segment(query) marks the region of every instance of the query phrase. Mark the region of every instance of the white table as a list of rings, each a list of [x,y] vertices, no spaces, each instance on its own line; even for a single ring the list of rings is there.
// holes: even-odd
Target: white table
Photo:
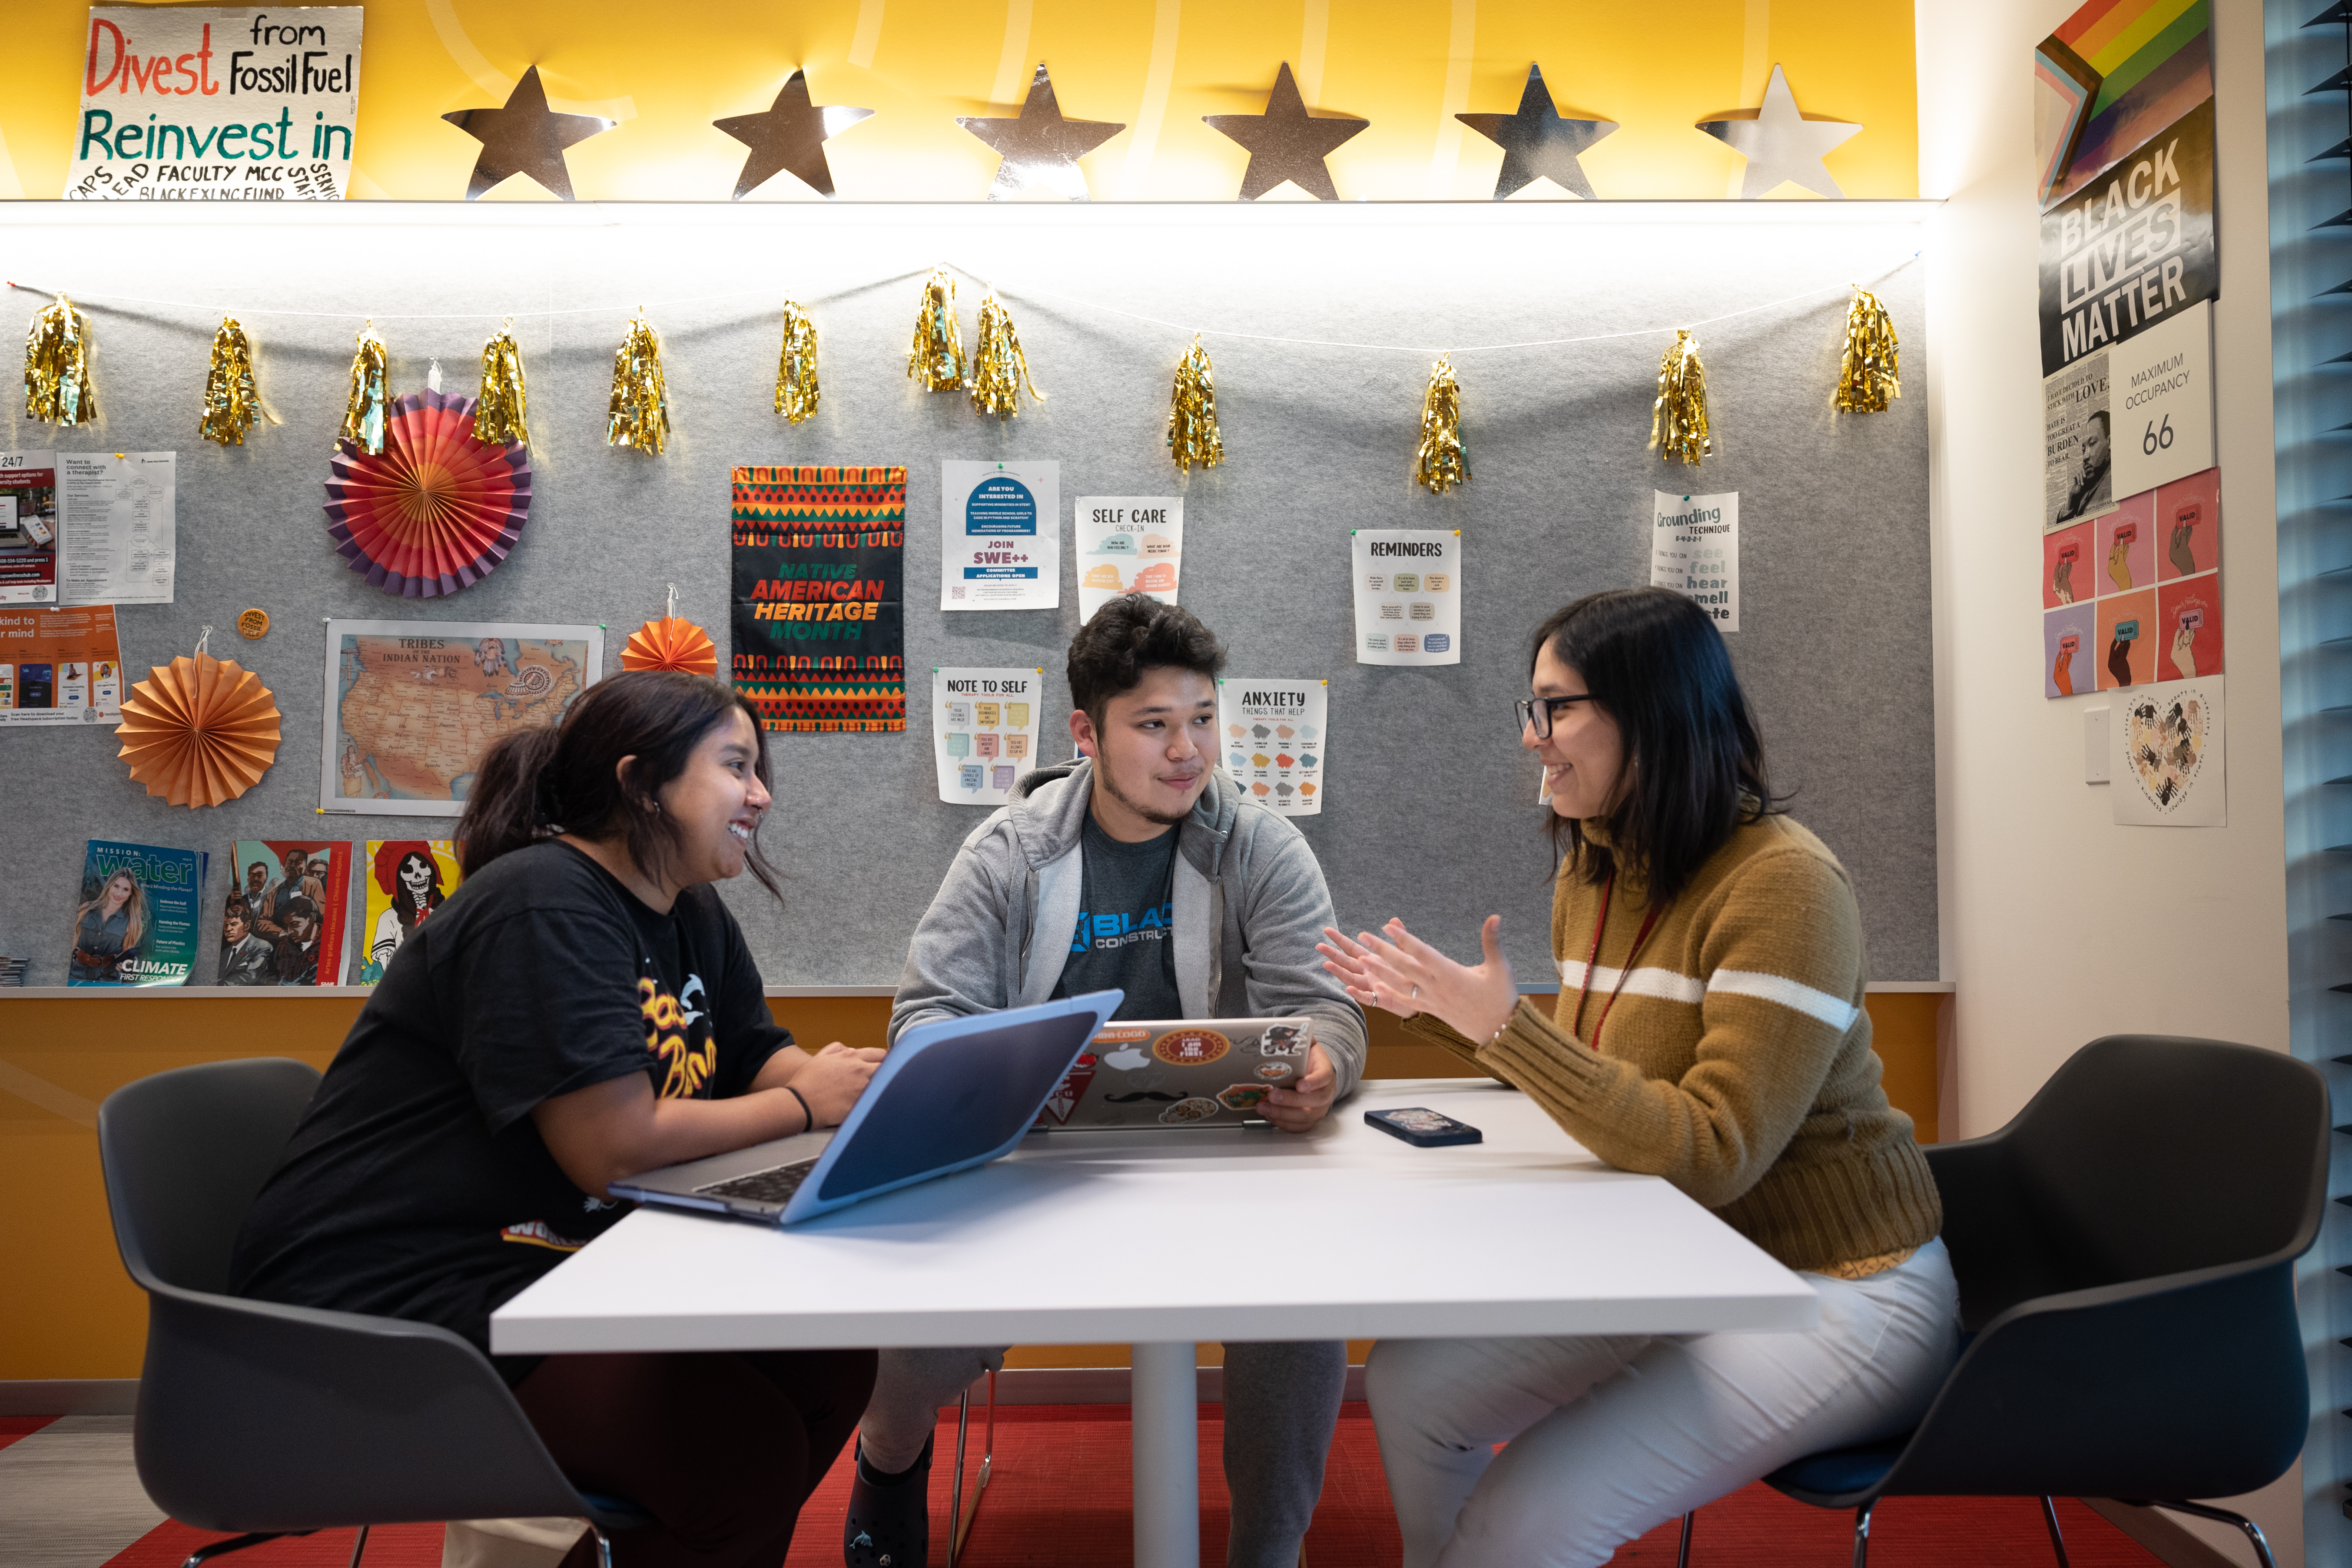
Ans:
[[[1521,1094],[1480,1079],[1373,1080],[1305,1137],[1256,1129],[1045,1134],[994,1165],[899,1192],[781,1231],[651,1210],[635,1213],[493,1314],[492,1348],[501,1353],[1120,1342],[1131,1344],[1136,1568],[1192,1568],[1198,1562],[1195,1342],[1810,1330],[1819,1303],[1805,1283],[1660,1179],[1617,1173],[1581,1149]],[[1424,1105],[1484,1130],[1481,1145],[1416,1149],[1363,1123],[1365,1110]]]

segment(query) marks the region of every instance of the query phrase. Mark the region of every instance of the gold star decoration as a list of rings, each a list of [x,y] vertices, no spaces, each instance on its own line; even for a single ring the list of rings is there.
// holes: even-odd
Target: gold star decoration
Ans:
[[[1000,154],[1001,161],[989,191],[989,200],[1005,199],[1036,186],[1075,201],[1089,200],[1084,174],[1076,161],[1126,128],[1124,123],[1067,120],[1062,116],[1045,64],[1041,61],[1017,118],[957,116],[957,122]]]
[[[1240,200],[1255,200],[1288,180],[1319,201],[1339,199],[1324,159],[1339,145],[1369,127],[1370,121],[1349,117],[1309,115],[1286,61],[1282,64],[1263,115],[1225,114],[1202,116],[1203,121],[1251,153],[1239,192]]]
[[[1619,128],[1616,122],[1602,120],[1565,119],[1559,114],[1537,64],[1531,64],[1517,110],[1513,113],[1457,113],[1454,118],[1506,150],[1493,194],[1494,199],[1502,200],[1543,176],[1588,201],[1598,198],[1579,161],[1581,153]]]
[[[528,68],[502,107],[468,109],[441,116],[483,143],[467,186],[467,200],[476,200],[510,175],[524,174],[563,201],[575,200],[563,150],[614,127],[618,122],[600,117],[556,113],[550,110],[536,66]]]
[[[1762,105],[1754,116],[1697,122],[1696,128],[1724,142],[1747,159],[1740,199],[1756,200],[1787,181],[1832,199],[1843,199],[1843,192],[1825,169],[1824,155],[1864,129],[1861,123],[1809,119],[1801,115],[1780,65],[1775,63]]]
[[[769,110],[761,113],[715,120],[713,126],[751,148],[734,188],[733,198],[740,201],[778,173],[787,172],[825,197],[835,194],[823,143],[875,113],[867,108],[814,105],[804,71],[797,68],[780,90]]]

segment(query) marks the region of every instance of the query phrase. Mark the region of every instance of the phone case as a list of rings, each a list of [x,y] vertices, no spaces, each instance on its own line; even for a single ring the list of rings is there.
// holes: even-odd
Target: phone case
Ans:
[[[1439,1147],[1482,1142],[1483,1135],[1479,1130],[1424,1108],[1402,1108],[1365,1112],[1365,1122],[1417,1147]]]

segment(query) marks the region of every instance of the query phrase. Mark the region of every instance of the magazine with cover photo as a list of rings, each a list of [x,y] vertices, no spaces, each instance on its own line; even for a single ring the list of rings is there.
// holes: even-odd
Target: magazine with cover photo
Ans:
[[[204,852],[96,839],[88,841],[77,900],[72,910],[68,986],[184,986],[192,980],[199,938],[202,892],[208,858]]]
[[[340,985],[344,981],[352,845],[347,840],[238,840],[230,845],[228,889],[224,901],[223,935],[214,983],[224,985],[256,986]]]

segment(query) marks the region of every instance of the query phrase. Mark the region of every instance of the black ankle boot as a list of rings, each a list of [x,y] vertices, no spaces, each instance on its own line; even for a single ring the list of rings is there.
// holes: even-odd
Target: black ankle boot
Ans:
[[[928,1484],[934,1448],[929,1438],[914,1466],[898,1476],[877,1476],[863,1460],[861,1440],[854,1466],[854,1479],[845,1522],[845,1562],[848,1568],[923,1568],[927,1562],[929,1535]]]

